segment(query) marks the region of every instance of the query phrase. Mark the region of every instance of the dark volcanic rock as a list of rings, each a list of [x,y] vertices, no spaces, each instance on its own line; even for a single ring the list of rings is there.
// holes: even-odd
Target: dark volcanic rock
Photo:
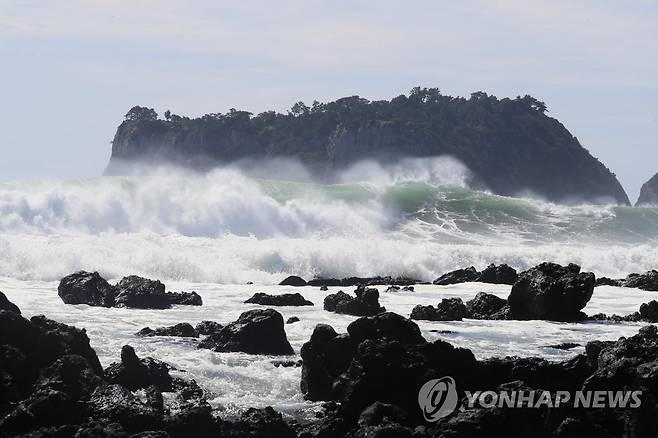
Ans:
[[[163,336],[186,337],[198,337],[198,333],[196,332],[195,328],[188,323],[181,323],[171,326],[163,327],[152,329],[149,327],[145,327],[135,334],[138,336],[150,337],[153,336]]]
[[[171,376],[169,374],[170,367],[165,363],[149,357],[142,359],[138,358],[133,348],[128,345],[123,345],[121,352],[121,362],[111,364],[105,371],[105,375],[108,382],[118,384],[132,391],[139,389],[144,389],[154,385],[159,391],[169,392],[173,390],[173,384]]]
[[[379,305],[379,293],[377,289],[359,286],[355,291],[356,297],[353,297],[341,291],[335,294],[327,295],[324,299],[324,310],[337,313],[359,316],[368,316],[375,315],[379,313],[385,312],[385,308]]]
[[[96,272],[91,273],[84,271],[80,271],[62,278],[58,287],[58,294],[65,304],[86,304],[92,306],[99,306],[110,307],[114,305],[116,291],[111,285]]]
[[[278,295],[270,295],[263,293],[256,293],[249,299],[244,302],[247,303],[272,306],[313,306],[314,304],[304,298],[301,294],[297,293],[292,294],[290,293]]]
[[[168,300],[170,305],[187,305],[202,306],[202,299],[200,295],[193,291],[194,292],[168,292],[165,294]]]
[[[650,270],[643,274],[630,274],[624,281],[624,286],[631,288],[637,288],[648,291],[658,291],[658,271],[654,270]]]
[[[308,286],[336,286],[345,287],[368,286],[381,285],[404,286],[409,286],[424,283],[418,280],[405,277],[378,276],[376,277],[348,277],[340,279],[335,279],[317,278],[313,279],[308,282]]]
[[[157,430],[161,427],[162,421],[161,393],[157,401],[158,393],[150,392],[151,397],[148,397],[146,401],[141,400],[124,387],[113,383],[112,385],[102,386],[96,389],[92,395],[89,404],[93,418],[97,420],[107,420],[120,423],[127,431],[136,431]]]
[[[291,324],[297,322],[301,321],[300,320],[298,317],[294,316],[292,316],[286,320],[286,324]]]
[[[566,342],[562,343],[553,345],[549,345],[548,348],[552,348],[562,350],[568,350],[581,346],[581,344],[573,343],[569,342]]]
[[[205,339],[200,342],[199,348],[205,348],[220,352],[231,352],[238,351],[253,354],[286,355],[293,354],[293,350],[287,339],[282,315],[273,309],[257,309],[242,313],[236,321],[230,323],[217,332],[212,333]]]
[[[411,319],[419,320],[442,321],[461,321],[463,318],[469,316],[466,307],[460,298],[445,298],[435,307],[418,305],[414,307],[411,313]]]
[[[324,324],[317,324],[309,341],[304,344],[301,349],[302,365],[302,375],[300,387],[306,399],[315,401],[322,400],[329,400],[333,399],[332,386],[338,375],[346,370],[354,353],[354,345],[347,334],[338,335],[331,326]]]
[[[471,282],[478,281],[479,276],[479,272],[472,266],[465,269],[460,269],[446,273],[433,281],[433,284],[438,285],[449,285],[467,282]]]
[[[15,304],[8,300],[8,299],[0,290],[0,310],[4,310],[12,312],[20,315],[21,313],[20,309]]]
[[[641,304],[639,311],[639,313],[642,319],[648,322],[654,323],[658,323],[658,301],[653,300],[649,302]]]
[[[507,303],[507,301],[494,295],[483,292],[479,292],[472,300],[467,301],[466,308],[468,317],[472,319],[505,319],[502,312]]]
[[[117,293],[115,303],[115,307],[123,307],[149,309],[165,309],[171,307],[170,299],[165,293],[165,285],[159,281],[143,278],[135,275],[131,275],[123,278],[115,287]]]
[[[635,206],[658,206],[658,174],[655,174],[650,180],[643,184],[641,188],[640,194]]]
[[[299,287],[306,286],[307,282],[303,279],[301,277],[295,276],[289,276],[279,283],[279,285],[288,286],[294,286]]]
[[[478,280],[479,282],[496,284],[507,284],[511,285],[515,283],[518,278],[517,271],[506,264],[502,264],[497,266],[495,264],[491,264],[479,273]]]
[[[551,263],[543,263],[520,274],[518,280],[512,288],[508,301],[512,316],[516,319],[541,319],[563,321],[571,321],[583,319],[583,315],[580,311],[584,308],[591,297],[594,289],[595,277],[593,273],[580,273],[580,267],[572,264],[566,267]]]
[[[51,344],[50,348],[46,348],[45,350],[55,349],[63,355],[67,355],[72,354],[81,356],[87,360],[92,368],[100,375],[102,374],[102,368],[99,360],[95,352],[90,345],[90,342],[85,329],[81,329],[51,320],[42,315],[38,315],[31,318],[30,322],[42,331]]]
[[[284,420],[281,414],[277,412],[269,406],[263,409],[250,408],[241,415],[238,421],[234,422],[226,422],[220,423],[218,437],[236,438],[246,437],[255,438],[297,438],[297,434]]]
[[[362,342],[368,340],[379,340],[386,338],[405,345],[426,343],[417,325],[410,320],[389,311],[375,316],[360,318],[350,324],[347,329],[349,334],[337,334],[332,327],[324,324],[318,324],[315,328],[310,340],[302,346],[301,353],[303,362],[302,371],[301,389],[305,397],[310,400],[330,400],[335,397],[334,390],[334,384],[339,375],[346,371],[355,353],[357,346]]]
[[[196,325],[195,330],[198,334],[203,335],[209,335],[220,331],[223,327],[223,325],[218,323],[214,321],[208,321],[206,320],[201,322]]]

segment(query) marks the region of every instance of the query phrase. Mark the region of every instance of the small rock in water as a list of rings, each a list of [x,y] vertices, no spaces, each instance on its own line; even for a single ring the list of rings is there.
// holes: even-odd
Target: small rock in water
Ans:
[[[460,269],[453,271],[447,273],[434,280],[433,284],[438,285],[449,285],[467,282],[473,282],[478,280],[479,276],[479,272],[472,265],[471,267],[464,269]]]
[[[326,285],[322,285],[321,287],[320,285],[320,290],[323,291],[328,291],[328,287]]]
[[[507,301],[494,295],[479,291],[473,299],[466,302],[466,306],[468,317],[472,319],[486,320],[505,319],[504,311]]]
[[[286,324],[291,324],[297,322],[301,321],[300,320],[297,316],[292,316],[286,320]]]
[[[242,352],[252,354],[289,355],[295,353],[287,339],[282,315],[274,309],[256,309],[242,313],[237,320],[228,324],[217,332],[212,333],[199,344],[198,348],[211,349],[218,352]]]
[[[166,295],[171,305],[187,305],[202,306],[202,299],[200,295],[193,291],[194,292],[167,292]]]
[[[197,331],[188,323],[180,323],[175,325],[153,329],[146,327],[140,330],[136,335],[139,336],[149,337],[156,336],[189,337],[198,337]]]
[[[562,343],[553,345],[546,346],[549,348],[551,348],[563,350],[568,350],[581,346],[581,344],[568,342],[564,342],[566,343]]]
[[[508,301],[513,318],[522,320],[533,319],[564,321],[577,321],[585,318],[581,311],[591,298],[594,289],[595,277],[593,273],[581,273],[579,266],[572,264],[564,267],[553,263],[543,263],[520,274],[518,280],[513,286]]]
[[[301,294],[297,293],[292,294],[290,293],[278,295],[271,295],[263,293],[256,293],[249,299],[244,302],[246,303],[273,306],[313,306],[314,304],[304,298]]]
[[[324,309],[328,311],[343,314],[348,314],[358,316],[368,316],[375,315],[379,313],[385,312],[385,308],[379,305],[379,293],[377,289],[373,288],[367,288],[363,286],[359,286],[355,291],[356,297],[353,297],[341,291],[335,294],[327,295],[324,300]]]
[[[419,305],[413,308],[411,314],[411,319],[418,320],[443,321],[461,321],[463,318],[468,316],[466,308],[461,298],[454,297],[456,298],[445,298],[436,307]]]
[[[305,280],[298,276],[289,276],[279,283],[279,285],[288,286],[293,286],[300,287],[305,286],[308,284]]]

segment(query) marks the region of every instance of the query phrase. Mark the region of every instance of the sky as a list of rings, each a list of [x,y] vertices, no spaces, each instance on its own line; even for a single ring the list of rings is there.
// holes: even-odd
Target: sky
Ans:
[[[633,201],[641,185],[658,170],[658,1],[546,0],[317,1],[117,0],[0,0],[0,181],[90,177],[102,174],[109,158],[113,134],[129,108],[137,104],[190,117],[235,108],[258,112],[270,109],[285,111],[298,101],[329,100],[356,94],[369,99],[387,99],[409,91],[413,86],[439,87],[444,94],[467,96],[478,90],[502,97],[530,94],[547,103],[550,115],[561,121],[587,148],[617,175]]]

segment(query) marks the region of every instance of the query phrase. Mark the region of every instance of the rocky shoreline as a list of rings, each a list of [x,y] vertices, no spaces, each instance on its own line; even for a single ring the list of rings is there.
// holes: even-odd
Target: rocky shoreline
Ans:
[[[535,357],[508,357],[477,360],[471,351],[440,340],[428,342],[413,319],[452,321],[464,318],[517,320],[538,319],[579,323],[593,320],[658,322],[658,302],[652,300],[630,315],[585,315],[582,311],[600,281],[575,265],[563,266],[545,263],[515,275],[508,300],[481,292],[465,303],[459,298],[446,298],[436,305],[412,309],[411,320],[379,306],[379,290],[360,282],[353,296],[343,292],[325,295],[325,311],[361,316],[347,326],[347,333],[337,333],[330,325],[318,324],[301,350],[301,392],[308,401],[325,402],[315,421],[307,423],[292,421],[271,408],[249,409],[238,419],[224,420],[209,407],[208,394],[193,380],[170,376],[171,365],[149,357],[138,357],[128,344],[121,349],[121,360],[103,369],[85,331],[41,316],[23,319],[17,306],[0,294],[0,436],[113,436],[158,437],[173,436],[288,437],[339,437],[538,436],[657,437],[656,417],[658,389],[658,331],[654,325],[642,327],[637,335],[615,341],[586,342],[585,353],[558,363]],[[300,294],[269,295],[259,293],[247,302],[264,307],[244,312],[233,322],[204,321],[195,327],[186,323],[140,330],[136,336],[178,336],[199,338],[199,347],[219,352],[235,351],[284,357],[274,361],[276,367],[300,367],[288,342],[283,315],[268,306],[313,306]],[[468,406],[467,391],[641,391],[641,405],[634,408],[523,407],[516,409],[494,406]],[[124,295],[120,303],[133,303],[130,307],[161,309],[161,304],[181,305],[187,300],[168,301],[163,283],[134,276],[112,287],[96,273],[77,273],[62,279],[58,292],[63,301],[85,302],[106,307]],[[458,408],[436,422],[428,422],[419,406],[419,391],[427,381],[449,375],[457,384]],[[490,279],[494,284],[509,284],[512,268],[489,267],[481,272],[470,268],[442,277],[457,281],[464,278]],[[654,270],[643,275],[628,276],[643,286],[652,284]],[[386,293],[414,294],[411,283],[390,288]],[[553,346],[569,350],[578,344]],[[327,286],[327,282],[317,281],[315,287]]]

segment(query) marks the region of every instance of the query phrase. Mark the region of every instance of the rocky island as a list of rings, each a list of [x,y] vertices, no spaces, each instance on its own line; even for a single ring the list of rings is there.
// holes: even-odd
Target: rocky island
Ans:
[[[222,164],[269,158],[293,158],[300,161],[316,176],[330,178],[332,173],[366,159],[386,163],[403,158],[449,156],[461,161],[471,172],[470,185],[504,195],[531,193],[554,202],[581,201],[630,205],[629,199],[614,174],[584,148],[577,139],[557,120],[548,116],[546,104],[530,96],[501,99],[483,92],[477,92],[466,98],[443,95],[435,88],[416,87],[407,95],[401,95],[388,100],[369,101],[358,96],[345,97],[329,103],[313,102],[311,107],[299,101],[285,114],[269,111],[258,114],[232,109],[227,114],[215,113],[196,118],[183,117],[166,111],[162,120],[153,109],[136,106],[129,111],[113,137],[111,158],[105,174],[111,175],[125,173],[124,163],[148,165],[166,163],[203,170]]]

